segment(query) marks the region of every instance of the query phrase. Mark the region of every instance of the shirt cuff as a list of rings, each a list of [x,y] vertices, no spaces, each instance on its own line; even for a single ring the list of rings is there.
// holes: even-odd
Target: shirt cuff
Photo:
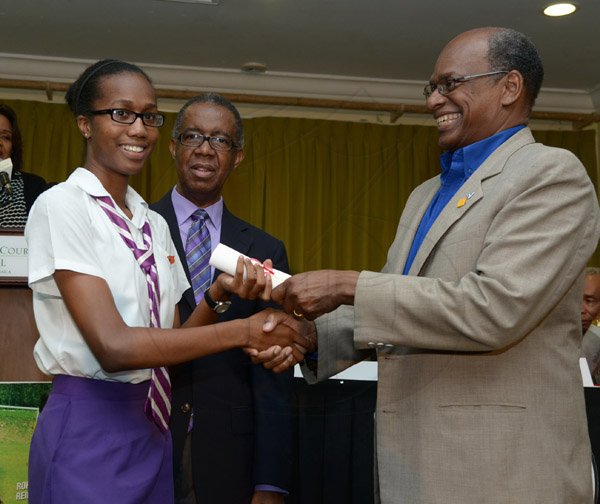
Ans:
[[[280,493],[285,495],[289,495],[289,492],[283,489],[276,486],[265,484],[255,485],[255,491],[259,491],[272,492]]]

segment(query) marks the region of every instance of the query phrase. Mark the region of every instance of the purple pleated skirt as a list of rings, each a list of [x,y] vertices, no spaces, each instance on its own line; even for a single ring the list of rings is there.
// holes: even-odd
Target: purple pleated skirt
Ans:
[[[60,375],[55,377],[49,398],[40,415],[32,438],[29,459],[29,504],[105,504],[109,503],[130,504],[170,504],[174,501],[171,435],[163,432],[144,414],[144,405],[150,383],[129,384]]]

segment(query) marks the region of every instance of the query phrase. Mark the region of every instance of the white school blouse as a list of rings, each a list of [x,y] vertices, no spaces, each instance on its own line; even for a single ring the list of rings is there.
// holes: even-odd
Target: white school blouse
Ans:
[[[34,358],[41,371],[49,375],[63,374],[122,382],[137,383],[150,379],[150,369],[144,369],[107,374],[101,367],[74,322],[57,287],[53,274],[57,270],[69,270],[102,278],[107,282],[118,310],[126,324],[132,327],[150,327],[149,302],[146,279],[133,254],[118,234],[115,227],[93,197],[109,195],[95,175],[83,168],[77,168],[66,181],[44,192],[36,201],[31,211],[25,231],[28,248],[29,285],[33,291],[33,309],[40,336],[34,348]],[[143,244],[141,229],[147,215],[151,227],[154,253],[159,281],[161,327],[172,328],[175,306],[189,285],[171,238],[168,226],[160,215],[149,209],[145,201],[129,186],[126,195],[126,204],[133,214],[132,220],[122,213],[137,244]]]

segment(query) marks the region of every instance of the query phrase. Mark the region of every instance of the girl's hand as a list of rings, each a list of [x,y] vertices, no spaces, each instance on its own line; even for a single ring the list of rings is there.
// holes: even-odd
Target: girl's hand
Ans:
[[[235,275],[233,276],[223,273],[218,276],[215,283],[219,291],[234,294],[244,299],[259,299],[269,302],[272,288],[271,275],[268,270],[272,270],[272,262],[269,258],[262,264],[256,261],[240,256],[237,262]],[[218,299],[224,296],[220,295]]]

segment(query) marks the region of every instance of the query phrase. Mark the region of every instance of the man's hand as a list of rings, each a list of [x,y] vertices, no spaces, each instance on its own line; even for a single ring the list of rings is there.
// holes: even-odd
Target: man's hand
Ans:
[[[293,346],[285,347],[278,345],[274,345],[269,348],[260,351],[256,349],[245,349],[246,353],[250,356],[253,362],[262,364],[265,368],[270,369],[277,373],[285,371],[299,362],[303,360],[306,353],[315,351],[317,347],[317,341],[316,328],[314,323],[304,320],[295,318],[283,312],[277,311],[271,311],[264,321],[263,328],[264,333],[270,333],[279,327],[284,326],[291,328],[296,334],[294,341]]]
[[[247,330],[248,339],[243,351],[253,358],[265,351],[270,351],[269,355],[276,353],[281,358],[282,352],[285,357],[289,357],[297,362],[302,360],[309,341],[307,337],[301,329],[302,325],[287,314],[268,308],[245,320],[248,325]],[[286,319],[290,323],[283,323]]]
[[[284,504],[284,494],[276,492],[266,491],[255,491],[252,498],[250,504]]]
[[[304,317],[309,320],[313,320],[319,316],[332,311],[343,304],[349,305],[353,304],[359,272],[354,271],[321,270],[296,274],[273,290],[271,296],[274,301],[281,305],[284,311],[299,318]]]

